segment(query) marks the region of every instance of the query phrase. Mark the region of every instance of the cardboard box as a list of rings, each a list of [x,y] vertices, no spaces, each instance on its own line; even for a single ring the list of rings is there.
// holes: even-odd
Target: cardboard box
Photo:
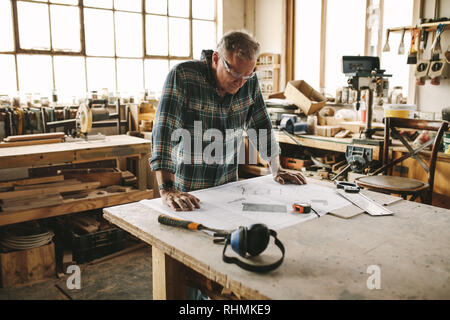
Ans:
[[[324,107],[326,102],[326,98],[307,83],[303,80],[295,80],[293,81],[289,81],[285,89],[284,94],[287,100],[298,106],[306,115],[312,114]]]

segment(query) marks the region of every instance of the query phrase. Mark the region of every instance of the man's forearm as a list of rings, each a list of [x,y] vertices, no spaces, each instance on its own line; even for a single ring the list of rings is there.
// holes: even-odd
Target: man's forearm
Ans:
[[[270,164],[271,173],[275,176],[281,168],[279,156],[277,155],[271,159],[269,164]]]
[[[157,180],[158,185],[160,189],[164,186],[171,185],[173,185],[175,179],[173,174],[170,172],[163,170],[159,170],[154,172]]]

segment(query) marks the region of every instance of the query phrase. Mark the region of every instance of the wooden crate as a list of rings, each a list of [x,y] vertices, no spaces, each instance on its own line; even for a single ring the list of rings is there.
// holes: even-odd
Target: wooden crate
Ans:
[[[0,287],[5,288],[20,284],[25,284],[50,277],[55,276],[55,249],[54,244],[52,241],[50,244],[36,248],[27,250],[15,251],[4,253],[0,253]]]
[[[311,167],[312,161],[310,160],[304,160],[288,157],[282,157],[284,156],[280,157],[281,166],[284,168],[297,170],[301,170],[303,167],[308,168],[310,165]]]

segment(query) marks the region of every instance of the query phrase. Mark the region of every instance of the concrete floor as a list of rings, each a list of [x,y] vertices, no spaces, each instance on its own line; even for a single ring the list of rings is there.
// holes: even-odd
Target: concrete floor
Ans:
[[[71,274],[66,274],[60,278],[55,278],[44,280],[31,284],[18,286],[11,288],[0,288],[0,300],[120,300],[152,300],[152,274],[151,249],[148,245],[116,257],[94,263],[87,263],[79,265],[81,272],[81,289],[69,289],[67,285],[67,280]]]

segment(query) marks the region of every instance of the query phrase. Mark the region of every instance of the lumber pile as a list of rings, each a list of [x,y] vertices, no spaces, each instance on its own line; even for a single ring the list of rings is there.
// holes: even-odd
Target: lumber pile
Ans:
[[[13,181],[0,182],[0,206],[3,212],[7,212],[31,209],[41,207],[51,206],[61,204],[65,196],[71,196],[74,194],[87,194],[90,190],[98,188],[101,184],[98,182],[83,182],[76,179],[66,179],[61,175],[55,175],[55,176],[32,178]]]
[[[11,181],[0,182],[0,205],[1,211],[6,212],[25,210],[62,204],[64,200],[85,198],[93,196],[107,195],[108,193],[129,192],[137,183],[137,178],[129,171],[122,171],[112,168],[72,168],[58,170],[58,173],[50,176],[36,177]]]
[[[26,135],[22,135],[10,136],[3,139],[3,142],[0,143],[0,148],[7,147],[12,147],[23,146],[34,145],[54,143],[58,143],[62,142],[65,137],[64,132],[57,132],[53,133],[31,134]]]

